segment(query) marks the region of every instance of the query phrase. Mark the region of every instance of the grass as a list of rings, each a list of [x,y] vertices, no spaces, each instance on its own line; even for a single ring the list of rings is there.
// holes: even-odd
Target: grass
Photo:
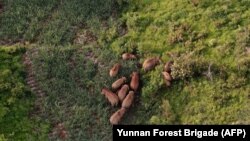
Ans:
[[[89,1],[79,2],[79,0],[67,1],[48,1],[44,2],[16,0],[16,1],[4,1],[5,12],[1,15],[0,40],[22,41],[22,40],[34,43],[25,45],[39,50],[38,55],[30,54],[34,65],[35,74],[47,96],[44,100],[42,119],[46,119],[51,123],[52,127],[49,140],[60,140],[60,135],[53,130],[62,122],[68,135],[67,140],[110,140],[112,126],[108,123],[109,116],[118,108],[111,108],[105,99],[100,93],[100,88],[107,87],[115,80],[108,77],[108,71],[114,63],[121,62],[125,68],[121,74],[127,76],[135,69],[141,72],[141,90],[136,99],[136,102],[120,124],[250,124],[249,106],[250,78],[249,72],[250,58],[248,51],[250,43],[250,13],[249,8],[250,4],[248,0],[215,1],[205,0],[156,0],[147,0],[119,1],[115,4],[112,0],[103,2],[98,0],[86,6]],[[160,56],[163,61],[174,60],[172,75],[175,79],[169,89],[165,87],[161,72],[164,64],[160,64],[153,70],[147,73],[135,67],[136,63],[141,63],[147,58],[153,56]],[[139,60],[126,63],[120,60],[120,55],[124,52],[133,52],[139,56]],[[82,38],[85,44],[77,44],[73,41],[77,38]],[[118,8],[117,11],[113,12],[114,5],[120,5],[123,9]],[[101,4],[105,9],[99,8]]]
[[[172,88],[167,89],[162,86],[162,78],[158,77],[163,66],[161,66],[143,77],[144,85],[142,89],[142,98],[144,106],[150,110],[157,110],[157,114],[151,117],[149,123],[164,124],[220,124],[249,123],[249,115],[241,115],[248,109],[249,78],[247,67],[249,66],[249,55],[245,54],[245,49],[249,44],[249,20],[246,15],[249,15],[249,11],[245,6],[250,4],[246,1],[234,1],[227,3],[218,1],[214,2],[202,1],[195,7],[191,1],[162,1],[142,3],[144,2],[135,1],[128,12],[124,13],[120,20],[126,23],[128,30],[127,34],[121,37],[115,36],[110,40],[105,40],[116,53],[120,54],[125,51],[136,51],[142,57],[141,61],[150,56],[160,56],[165,61],[171,59],[175,61],[173,74],[177,81],[173,84]],[[208,69],[210,63],[211,64],[213,80],[206,79],[203,75]],[[104,36],[114,35],[107,32]],[[150,105],[158,105],[155,109]],[[172,54],[172,57],[167,54]],[[240,12],[240,14],[235,13]]]
[[[13,47],[8,47],[0,46],[0,57],[1,61],[0,68],[0,124],[0,136],[1,134],[0,140],[33,140],[35,139],[44,140],[49,129],[49,125],[44,121],[39,120],[39,117],[35,116],[29,116],[33,106],[35,97],[27,87],[24,80],[25,76],[25,72],[24,67],[22,64],[22,55],[25,51],[24,48],[12,46]]]
[[[34,55],[32,59],[35,65],[36,76],[41,83],[40,84],[47,94],[44,104],[44,113],[43,117],[46,118],[54,124],[63,123],[69,135],[68,140],[79,140],[83,139],[90,140],[109,140],[112,136],[111,132],[112,127],[109,123],[109,116],[118,108],[111,108],[104,96],[100,94],[102,88],[105,87],[110,88],[113,81],[121,76],[129,76],[135,66],[133,61],[122,63],[124,69],[118,77],[112,79],[108,77],[108,71],[112,64],[119,60],[108,50],[95,49],[94,47],[88,47],[70,46],[61,48],[59,47],[45,47],[47,46],[38,48],[40,53],[36,56]],[[50,140],[54,140],[59,137],[57,134],[50,137]],[[107,62],[111,62],[108,65]],[[98,64],[95,63],[97,60]]]
[[[174,60],[175,62],[172,74],[176,80],[171,88],[166,89],[163,85],[162,79],[159,75],[162,69],[162,65],[157,68],[153,71],[143,76],[142,100],[143,105],[150,110],[157,110],[157,114],[150,118],[149,123],[166,124],[220,124],[249,123],[249,120],[242,120],[242,112],[248,109],[246,106],[249,101],[247,97],[249,92],[249,71],[245,68],[249,67],[249,54],[246,54],[246,49],[249,45],[249,26],[250,22],[248,18],[249,14],[248,6],[250,3],[247,1],[232,1],[228,2],[218,1],[197,1],[196,5],[193,0],[187,1],[174,1],[161,0],[157,1],[133,1],[128,11],[123,14],[120,20],[126,23],[128,30],[127,34],[123,36],[114,36],[109,40],[104,40],[118,55],[125,51],[136,51],[141,57],[141,62],[146,58],[150,56],[161,56],[163,61]],[[203,75],[208,69],[211,64],[212,80]],[[159,106],[156,108],[151,108],[152,103]],[[105,36],[114,35],[107,32]],[[250,119],[249,114],[244,119]]]
[[[20,0],[4,0],[3,2],[5,11],[0,15],[2,20],[0,22],[1,25],[0,30],[0,35],[3,40],[19,41],[23,41],[36,42],[48,44],[56,44],[58,45],[71,43],[77,30],[85,24],[84,21],[92,17],[96,17],[102,19],[106,18],[114,12],[119,9],[120,5],[113,0],[101,1],[103,0],[93,0],[95,1],[87,0],[83,1],[79,0],[74,0],[70,1],[64,0],[51,0],[47,1],[27,0],[28,1]]]

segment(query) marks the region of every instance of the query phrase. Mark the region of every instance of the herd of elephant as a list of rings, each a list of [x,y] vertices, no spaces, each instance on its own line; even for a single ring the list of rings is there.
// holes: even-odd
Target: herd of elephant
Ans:
[[[111,124],[114,125],[119,124],[126,112],[131,106],[133,103],[135,98],[135,94],[137,93],[140,86],[140,79],[139,72],[134,71],[130,76],[131,77],[131,81],[130,82],[126,81],[129,80],[124,76],[113,82],[112,87],[112,91],[107,88],[102,88],[101,92],[107,99],[111,105],[111,106],[115,106],[119,105],[119,102],[121,104],[121,108],[111,115],[110,119],[109,119]],[[171,84],[172,79],[171,72],[171,68],[173,64],[173,61],[168,61],[164,66],[162,73],[166,85],[168,88]],[[145,60],[142,65],[143,69],[147,72],[155,68],[155,66],[159,65],[160,63],[160,58],[158,57],[153,57]],[[114,77],[118,75],[120,68],[121,70],[121,64],[117,63],[112,66],[109,72],[110,77]],[[137,56],[133,54],[129,53],[124,53],[123,55],[122,53],[122,58],[124,61],[133,59],[137,59]]]

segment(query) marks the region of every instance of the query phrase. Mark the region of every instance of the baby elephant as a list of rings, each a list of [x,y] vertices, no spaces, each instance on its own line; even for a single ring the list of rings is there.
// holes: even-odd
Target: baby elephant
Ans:
[[[123,85],[126,81],[126,77],[123,77],[117,80],[112,84],[112,88],[115,90],[119,88],[119,86],[120,88],[122,84]]]
[[[124,115],[126,111],[126,109],[124,108],[122,108],[120,109],[113,114],[110,118],[110,122],[112,125],[116,125],[120,122]]]
[[[172,81],[172,79],[171,75],[167,72],[162,72],[163,76],[165,80]]]
[[[146,59],[143,63],[143,68],[145,71],[149,71],[153,69],[154,68],[156,68],[154,67],[160,63],[160,59],[157,57],[153,57],[155,58],[150,58]]]
[[[133,72],[131,75],[132,78],[131,79],[130,85],[131,89],[135,91],[136,92],[139,86],[139,73],[137,72]]]
[[[166,86],[169,87],[171,86],[172,77],[171,76],[168,72],[162,72],[162,76],[163,75]]]
[[[166,87],[170,87],[171,86],[171,82],[165,79],[164,79],[166,86]]]
[[[133,54],[129,53],[126,53],[122,54],[122,59],[125,60],[136,59],[136,56]]]
[[[110,77],[115,77],[118,73],[121,67],[122,66],[118,63],[117,63],[111,68],[109,73]]]
[[[113,106],[114,106],[118,105],[119,101],[119,100],[118,96],[111,91],[106,88],[103,88],[101,93],[104,95],[105,95],[105,96],[111,104]]]
[[[124,108],[128,108],[131,107],[132,104],[134,100],[134,92],[133,91],[129,91],[129,93],[125,98],[122,103],[122,107]]]
[[[126,96],[127,93],[129,89],[129,86],[126,84],[122,86],[122,87],[118,92],[118,97],[121,102],[123,101]]]
[[[171,73],[171,68],[174,62],[172,61],[168,61],[164,66],[164,71],[169,72],[167,73]]]

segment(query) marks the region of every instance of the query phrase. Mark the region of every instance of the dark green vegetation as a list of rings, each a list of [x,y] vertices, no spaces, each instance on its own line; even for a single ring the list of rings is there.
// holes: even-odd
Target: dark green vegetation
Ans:
[[[77,31],[86,24],[86,20],[93,17],[101,19],[106,18],[118,10],[122,3],[123,2],[115,2],[115,0],[69,0],[71,1],[65,0],[3,0],[4,9],[6,9],[0,16],[1,20],[0,21],[0,36],[3,40],[22,41],[27,41],[44,43],[49,44],[66,44],[71,43]]]
[[[141,73],[141,90],[134,105],[125,116],[122,124],[250,124],[250,103],[249,99],[250,89],[250,9],[250,0],[233,0],[229,1],[211,0],[132,0],[115,2],[111,0],[105,1],[96,1],[88,4],[80,0],[66,1],[50,0],[52,1],[22,0],[4,1],[6,10],[1,15],[0,40],[21,41],[29,41],[37,45],[25,45],[38,49],[38,54],[30,54],[37,79],[47,95],[44,100],[41,118],[46,119],[52,124],[51,133],[62,122],[68,135],[67,140],[111,140],[111,126],[108,121],[110,116],[116,109],[111,107],[100,93],[101,88],[109,86],[115,79],[108,78],[108,71],[113,64],[120,60],[125,67],[119,76],[124,75],[128,76],[132,70],[138,69]],[[124,52],[134,52],[140,56],[139,63],[151,56],[160,56],[163,61],[174,60],[172,75],[175,79],[169,89],[165,87],[161,72],[164,64],[157,66],[153,71],[146,73],[135,67],[136,61],[122,62],[119,56]],[[50,134],[49,139],[55,140],[61,137],[57,134]],[[118,6],[123,7],[123,10],[119,8],[113,9]],[[21,22],[16,22],[17,18]]]
[[[46,139],[48,130],[48,125],[44,123],[44,119],[41,123],[37,117],[33,117],[29,116],[33,106],[34,97],[29,90],[25,85],[25,80],[24,82],[25,74],[24,67],[21,62],[22,55],[25,51],[25,48],[15,47],[5,47],[1,46],[0,51],[0,58],[1,62],[0,67],[0,141],[7,139],[12,140],[42,140]]]

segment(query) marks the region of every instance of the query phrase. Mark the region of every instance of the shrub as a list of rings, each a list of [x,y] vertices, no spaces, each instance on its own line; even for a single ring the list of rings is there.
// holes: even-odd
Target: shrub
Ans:
[[[0,67],[0,134],[0,140],[28,140],[31,138],[35,138],[40,140],[44,140],[44,134],[47,134],[48,130],[48,125],[43,121],[39,121],[36,116],[28,116],[32,109],[34,100],[34,96],[31,92],[27,87],[24,81],[25,76],[24,71],[24,67],[21,62],[22,56],[25,50],[24,48],[16,47],[0,47],[0,58],[1,62]],[[32,130],[35,128],[39,129],[35,131]],[[35,135],[37,134],[41,135],[38,137]],[[45,128],[40,128],[43,126]]]
[[[172,67],[172,71],[171,74],[174,79],[181,79],[193,77],[195,74],[196,76],[200,75],[206,71],[207,71],[209,66],[209,62],[206,60],[204,58],[195,56],[194,53],[190,53],[186,54],[185,53],[180,56],[181,57],[177,57],[174,59],[174,63]]]

